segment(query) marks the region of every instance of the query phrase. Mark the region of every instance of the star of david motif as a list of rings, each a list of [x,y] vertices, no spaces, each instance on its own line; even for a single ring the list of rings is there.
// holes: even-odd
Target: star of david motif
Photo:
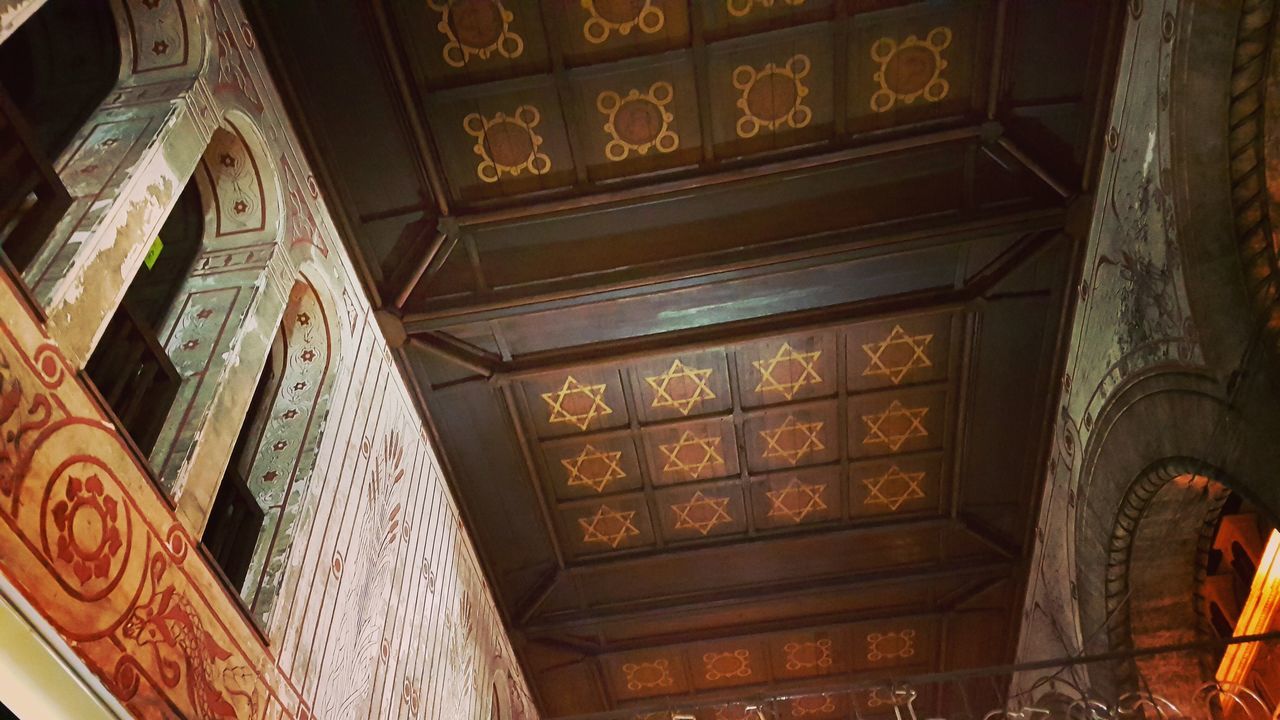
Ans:
[[[800,459],[813,452],[824,450],[825,446],[818,436],[824,425],[821,420],[808,423],[801,423],[789,414],[785,421],[776,428],[758,431],[761,437],[767,445],[761,456],[766,459],[781,458],[794,466]]]
[[[908,409],[895,399],[885,410],[880,413],[862,416],[862,420],[866,424],[868,431],[863,440],[864,445],[884,445],[890,450],[895,452],[909,439],[928,436],[928,431],[923,425],[923,420],[929,410],[927,407]]]
[[[658,447],[667,458],[663,468],[663,473],[684,473],[693,479],[698,479],[714,471],[714,467],[725,462],[718,449],[721,441],[720,437],[699,437],[686,429],[676,443],[664,444]]]
[[[779,392],[788,400],[792,399],[798,390],[805,385],[821,383],[822,379],[815,369],[815,364],[821,355],[821,350],[802,353],[795,350],[785,341],[773,356],[766,360],[758,360],[751,362],[761,374],[761,378],[755,389],[756,392]],[[780,378],[774,375],[781,371],[790,371]]]
[[[561,463],[569,473],[566,485],[573,487],[585,485],[592,488],[598,493],[603,491],[610,481],[627,477],[619,464],[622,455],[621,451],[604,452],[596,449],[588,443],[576,457],[560,459]]]
[[[547,404],[550,411],[549,422],[553,424],[558,423],[569,423],[585,431],[592,421],[598,417],[612,414],[613,410],[604,401],[605,384],[589,385],[581,383],[569,374],[559,391],[541,393],[541,397]]]
[[[827,484],[807,484],[793,477],[784,488],[767,492],[766,494],[771,504],[767,517],[784,517],[795,523],[799,523],[810,514],[828,508],[822,497]]]
[[[584,532],[583,541],[587,543],[601,542],[616,548],[626,539],[640,534],[634,523],[635,511],[626,511],[620,512],[602,504],[590,518],[579,518],[578,522]]]
[[[644,378],[655,393],[651,408],[673,407],[683,415],[688,415],[693,408],[704,400],[715,399],[716,395],[706,383],[714,370],[693,368],[685,365],[677,358],[668,370],[660,375]]]
[[[924,352],[933,338],[933,334],[909,335],[899,325],[895,325],[890,334],[884,339],[878,342],[863,344],[862,348],[870,360],[862,375],[866,376],[885,376],[895,385],[899,384],[907,373],[915,369],[932,367],[932,362]]]
[[[873,478],[864,478],[860,481],[866,486],[869,492],[868,496],[864,501],[864,505],[883,505],[896,512],[906,501],[925,498],[925,495],[920,485],[926,474],[924,471],[908,473],[903,472],[895,465],[881,476]]]
[[[708,497],[698,490],[690,500],[684,503],[678,503],[670,506],[677,518],[675,529],[694,529],[704,536],[720,524],[731,522],[733,519],[726,510],[730,498]]]

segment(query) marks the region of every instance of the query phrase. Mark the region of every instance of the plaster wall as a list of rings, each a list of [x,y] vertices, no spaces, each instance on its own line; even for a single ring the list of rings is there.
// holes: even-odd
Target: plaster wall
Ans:
[[[96,153],[112,154],[123,139],[130,149],[108,168],[81,210],[94,218],[43,269],[57,267],[30,295],[14,277],[0,276],[0,572],[94,677],[128,711],[138,717],[319,717],[526,718],[536,717],[506,636],[424,429],[321,197],[241,9],[233,1],[126,0],[131,81],[103,106],[113,119],[86,129],[81,141],[108,125],[133,134],[98,137]],[[251,125],[260,138],[256,161],[278,186],[279,212],[269,241],[276,249],[257,253],[229,243],[201,260],[205,269],[220,264],[259,301],[187,305],[171,321],[170,353],[204,337],[188,329],[220,318],[231,333],[217,345],[216,396],[206,404],[180,483],[127,444],[79,373],[112,311],[217,127]],[[259,480],[297,499],[294,536],[273,562],[282,582],[260,631],[202,554],[197,537],[268,348],[289,306],[290,288],[301,279],[315,288],[318,315],[307,322],[323,323],[332,385],[311,413],[273,416],[266,431],[281,454],[295,459]],[[180,65],[157,67],[154,82],[139,76],[140,55],[161,47],[169,54],[180,38],[192,54]],[[102,166],[71,153],[59,166],[60,174],[84,164]],[[190,287],[206,293],[210,280]]]

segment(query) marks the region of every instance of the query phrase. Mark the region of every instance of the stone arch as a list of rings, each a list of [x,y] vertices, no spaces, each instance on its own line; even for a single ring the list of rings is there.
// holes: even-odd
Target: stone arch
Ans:
[[[260,329],[278,327],[297,273],[282,243],[283,204],[278,171],[260,131],[249,116],[232,110],[211,137],[192,176],[200,190],[205,226],[204,242],[187,279],[163,327],[160,340],[183,378],[177,399],[151,456],[152,463],[188,528],[198,535],[203,529],[207,511],[226,466],[260,372],[269,357],[273,335]]]
[[[1263,508],[1280,508],[1280,489],[1270,480],[1280,456],[1270,429],[1245,419],[1210,373],[1160,367],[1120,389],[1101,412],[1085,452],[1074,503],[1073,592],[1077,597],[1084,653],[1095,653],[1179,641],[1178,632],[1195,636],[1205,628],[1194,599],[1200,586],[1197,580],[1227,488]],[[1110,697],[1138,688],[1155,668],[1121,663],[1089,668],[1093,688]],[[1154,611],[1175,607],[1181,619],[1178,625],[1162,626]],[[1182,675],[1192,675],[1197,659],[1175,659]],[[1167,597],[1152,588],[1165,588]]]
[[[50,331],[70,359],[79,366],[85,362],[132,279],[201,154],[204,144],[217,123],[212,98],[200,77],[208,64],[210,28],[207,5],[199,0],[110,0],[121,50],[121,66],[116,84],[55,161],[55,168],[70,196],[70,205],[23,274],[35,297],[46,308]]]
[[[315,491],[310,481],[315,469],[320,442],[326,427],[341,355],[341,327],[331,295],[323,282],[313,280],[314,269],[303,269],[294,283],[278,334],[280,364],[269,403],[252,432],[254,439],[245,476],[250,490],[266,514],[241,597],[263,627],[269,627],[274,607],[283,587],[295,538],[305,533],[314,515]]]

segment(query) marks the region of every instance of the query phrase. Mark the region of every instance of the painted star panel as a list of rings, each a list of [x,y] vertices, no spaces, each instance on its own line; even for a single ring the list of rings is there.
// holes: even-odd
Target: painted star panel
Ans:
[[[745,507],[740,486],[735,480],[694,486],[683,486],[661,490],[654,494],[661,518],[660,524],[663,535],[670,540],[694,540],[745,531]]]
[[[631,435],[625,432],[612,432],[601,434],[569,438],[543,442],[541,446],[543,461],[542,470],[557,498],[564,500],[622,492],[639,488],[642,484],[636,447]]]
[[[925,316],[910,316],[852,326],[846,331],[847,379],[851,393],[883,388],[898,387],[940,380],[947,377],[950,358],[950,340],[955,316],[947,313]]]
[[[936,387],[914,388],[897,392],[852,396],[848,403],[849,452],[855,458],[893,455],[942,447],[946,431],[947,409],[947,388]]]
[[[553,437],[624,426],[628,421],[627,407],[622,392],[621,376],[616,370],[576,368],[567,371],[539,376],[523,383],[529,414],[539,437]]]
[[[943,460],[938,452],[850,464],[849,473],[850,512],[854,518],[868,518],[938,510],[942,501],[942,485]]]
[[[608,496],[563,504],[560,508],[561,520],[567,547],[578,554],[592,554],[620,551],[652,545],[653,533],[647,505],[642,494]]]
[[[756,526],[762,528],[790,528],[839,519],[843,511],[843,490],[838,466],[780,472],[752,478],[751,483],[753,509]]]
[[[692,417],[725,411],[731,408],[732,402],[728,381],[727,363],[724,353],[718,350],[677,356],[669,356],[639,363],[632,369],[637,398],[638,412],[644,422]]]
[[[836,391],[836,341],[833,335],[824,334],[809,336],[797,336],[742,345],[735,353],[743,405],[747,407],[784,403],[805,399],[830,395]]]
[[[836,404],[833,400],[749,414],[743,424],[749,470],[763,472],[821,464],[837,460],[839,453],[839,427]]]
[[[657,486],[708,480],[736,474],[738,470],[738,453],[732,419],[727,417],[644,429],[644,440],[653,484]]]

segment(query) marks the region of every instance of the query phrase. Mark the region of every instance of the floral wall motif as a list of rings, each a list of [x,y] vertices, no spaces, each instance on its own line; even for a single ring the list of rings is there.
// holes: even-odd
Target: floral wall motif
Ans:
[[[183,33],[190,65],[203,68],[189,80],[168,67],[151,83],[123,83],[80,135],[100,141],[73,147],[62,166],[83,162],[107,176],[86,185],[52,247],[59,260],[30,277],[51,320],[46,326],[9,276],[0,274],[0,571],[61,635],[84,665],[137,717],[272,717],[488,717],[496,696],[517,719],[537,716],[426,433],[365,299],[238,4],[224,0],[175,7],[176,0],[158,0],[170,25],[133,28],[131,38]],[[278,589],[261,635],[204,558],[183,509],[193,485],[165,486],[123,439],[76,372],[96,339],[96,323],[68,321],[78,312],[109,317],[131,274],[118,268],[139,258],[187,181],[202,181],[202,195],[214,188],[226,220],[198,258],[182,301],[166,327],[166,349],[196,370],[218,362],[228,350],[245,371],[209,378],[235,397],[251,395],[259,367],[244,343],[254,344],[264,357],[281,314],[297,376],[277,400],[261,440],[280,455],[255,462],[260,498],[281,511],[276,544],[288,552],[260,557],[258,566]],[[251,155],[278,191],[245,174],[190,179],[220,127],[250,127],[261,135]],[[213,421],[194,425],[196,447],[222,443],[240,422],[216,402],[207,407]],[[87,292],[108,260],[115,262],[114,287]],[[227,147],[234,166],[244,168],[238,149]],[[271,218],[274,191],[280,217]],[[138,10],[129,22],[152,17]],[[130,12],[154,3],[129,3]]]

